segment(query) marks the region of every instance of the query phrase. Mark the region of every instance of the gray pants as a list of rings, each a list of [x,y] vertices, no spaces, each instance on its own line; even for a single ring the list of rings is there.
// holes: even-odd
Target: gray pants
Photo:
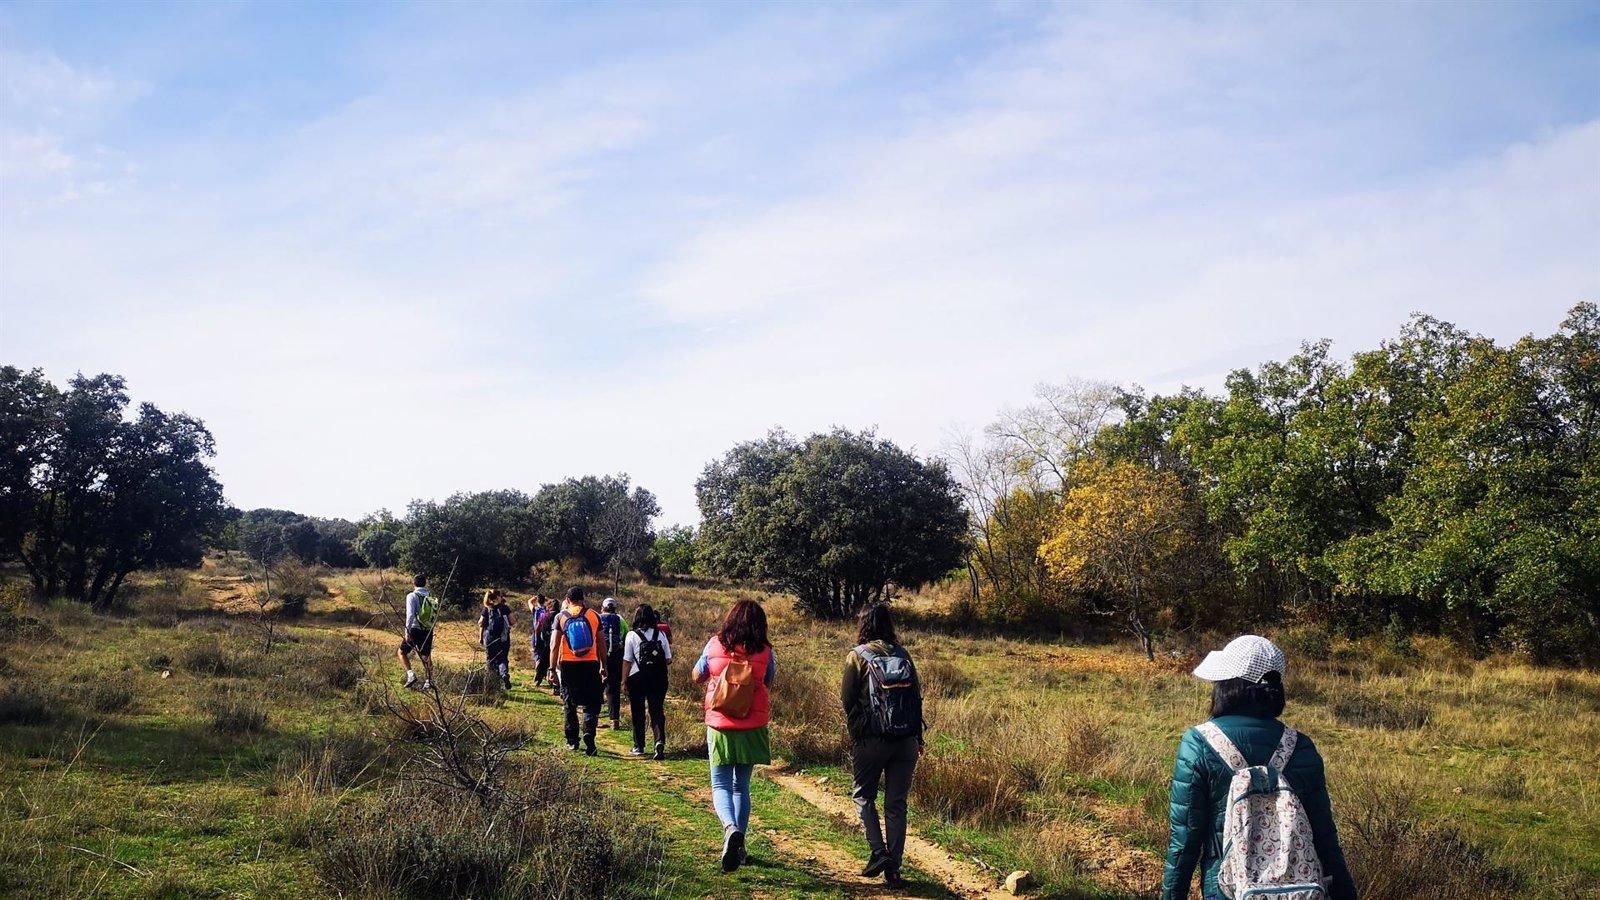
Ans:
[[[915,736],[895,739],[864,738],[855,742],[852,749],[853,796],[869,847],[874,853],[886,851],[892,861],[887,872],[897,873],[901,870],[907,823],[907,800],[918,758],[919,744]],[[884,801],[884,824],[888,832],[887,844],[880,826],[876,804],[881,780],[883,785]]]

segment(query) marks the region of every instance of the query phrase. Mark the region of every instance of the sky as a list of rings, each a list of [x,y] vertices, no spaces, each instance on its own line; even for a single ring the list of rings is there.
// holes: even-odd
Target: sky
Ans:
[[[696,521],[693,482],[707,461],[770,430],[871,429],[925,456],[1028,398],[1034,384],[1086,377],[1160,390],[1219,386],[1228,370],[1290,355],[1304,339],[1331,338],[1342,355],[1374,347],[1420,310],[1498,339],[1551,332],[1574,303],[1600,299],[1600,3],[720,3],[6,3],[0,8],[0,364],[126,376],[133,398],[202,417],[217,439],[216,468],[232,503],[350,518],[460,491],[537,487],[569,476],[626,472],[661,498],[664,523]]]

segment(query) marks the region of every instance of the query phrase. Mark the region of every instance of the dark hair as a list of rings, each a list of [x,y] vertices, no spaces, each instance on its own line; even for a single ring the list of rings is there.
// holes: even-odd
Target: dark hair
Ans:
[[[635,630],[653,628],[657,626],[660,620],[658,614],[650,604],[643,604],[635,609],[633,626]]]
[[[414,587],[424,587],[427,583],[427,576],[424,574],[417,574],[414,578]]]
[[[738,601],[728,610],[717,636],[729,651],[742,646],[746,653],[756,653],[769,647],[766,615],[763,608],[754,601],[746,599]]]
[[[898,645],[898,641],[892,620],[889,603],[879,602],[871,605],[862,610],[858,617],[858,628],[857,639],[858,645],[880,640],[892,645]]]
[[[1238,715],[1262,718],[1278,718],[1285,708],[1286,697],[1280,674],[1275,671],[1268,671],[1259,684],[1243,678],[1232,678],[1214,683],[1210,712],[1211,716]]]
[[[571,586],[566,593],[566,599],[571,602],[582,604],[585,599],[585,590],[580,586]]]

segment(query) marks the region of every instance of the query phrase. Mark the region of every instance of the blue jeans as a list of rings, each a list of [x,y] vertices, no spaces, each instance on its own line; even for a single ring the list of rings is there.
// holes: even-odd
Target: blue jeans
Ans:
[[[731,825],[741,832],[747,831],[750,811],[750,794],[749,789],[753,768],[752,764],[732,764],[710,766],[713,805],[720,821],[724,827]]]

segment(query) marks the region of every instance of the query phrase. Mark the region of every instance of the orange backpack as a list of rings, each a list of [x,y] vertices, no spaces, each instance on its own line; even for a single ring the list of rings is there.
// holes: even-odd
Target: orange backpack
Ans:
[[[743,718],[749,714],[756,694],[757,676],[746,654],[737,650],[731,650],[726,666],[718,678],[712,697],[711,708],[715,711],[734,719]]]

